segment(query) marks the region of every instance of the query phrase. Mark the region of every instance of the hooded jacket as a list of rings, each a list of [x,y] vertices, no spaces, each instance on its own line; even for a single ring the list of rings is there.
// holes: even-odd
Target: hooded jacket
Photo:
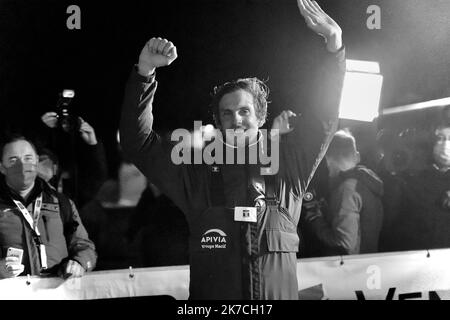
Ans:
[[[319,214],[312,218],[312,226],[316,234],[319,238],[330,250],[329,255],[354,254],[374,253],[378,252],[378,245],[383,216],[382,196],[383,194],[383,183],[379,177],[371,170],[363,166],[358,166],[345,172],[341,172],[337,179],[332,182],[328,203],[327,218]]]

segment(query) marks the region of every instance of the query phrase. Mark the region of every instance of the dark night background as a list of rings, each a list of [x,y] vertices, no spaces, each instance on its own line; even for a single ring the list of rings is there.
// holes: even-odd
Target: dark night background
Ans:
[[[271,90],[271,115],[275,117],[284,107],[298,110],[314,91],[310,84],[323,42],[307,28],[294,0],[188,0],[176,2],[170,1],[46,1],[0,0],[0,124],[2,131],[33,130],[44,112],[53,110],[60,92],[65,88],[75,89],[74,109],[93,126],[106,145],[111,173],[116,168],[118,160],[117,144],[115,139],[125,83],[132,66],[137,60],[141,48],[151,36],[161,36],[174,42],[178,49],[179,57],[170,67],[158,71],[159,88],[156,99],[156,127],[161,130],[183,127],[192,128],[194,119],[211,123],[208,111],[209,95],[213,86],[237,77],[254,76],[266,79]],[[323,0],[318,3],[343,29],[348,58],[379,61],[384,78],[381,108],[385,108],[450,96],[448,47],[450,49],[450,1],[446,0],[368,0]],[[366,29],[367,7],[373,3],[381,7],[381,30]],[[68,30],[66,8],[74,3],[81,8],[81,30]]]

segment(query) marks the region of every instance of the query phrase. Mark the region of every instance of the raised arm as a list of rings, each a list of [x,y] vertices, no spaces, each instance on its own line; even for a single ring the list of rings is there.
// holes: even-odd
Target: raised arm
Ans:
[[[342,46],[342,31],[339,25],[330,17],[322,10],[316,1],[304,0],[297,0],[301,15],[303,16],[308,27],[316,33],[321,36],[325,38],[326,46],[328,51],[334,53],[340,50]]]
[[[177,51],[172,42],[159,38],[151,38],[145,45],[140,54],[138,63],[132,72],[126,87],[121,119],[120,126],[121,144],[126,156],[135,161],[142,151],[144,144],[155,138],[152,130],[154,117],[152,112],[154,96],[157,85],[155,78],[155,72],[156,68],[167,66],[171,64],[177,57]]]
[[[280,161],[285,164],[280,170],[281,175],[294,195],[298,197],[304,193],[326,151],[338,124],[338,111],[345,70],[345,51],[342,42],[342,31],[338,24],[323,11],[316,2],[307,0],[297,0],[300,12],[309,28],[317,34],[324,37],[326,45],[326,53],[317,55],[323,59],[319,63],[316,77],[320,81],[315,81],[311,92],[313,96],[310,103],[301,114],[296,116],[291,112],[286,112],[284,122],[292,117],[293,130],[282,136],[280,144]]]
[[[155,69],[170,65],[177,57],[177,51],[172,42],[159,38],[152,38],[146,44],[141,52],[138,63],[132,72],[126,86],[120,125],[120,141],[124,157],[133,162],[142,173],[165,194],[170,197],[178,207],[186,213],[187,209],[188,197],[185,184],[189,182],[182,165],[175,165],[171,159],[171,152],[173,145],[153,131],[153,104],[157,83],[155,79]]]

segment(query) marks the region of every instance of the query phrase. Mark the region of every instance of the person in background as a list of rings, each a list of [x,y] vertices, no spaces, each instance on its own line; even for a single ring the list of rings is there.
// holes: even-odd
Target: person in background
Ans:
[[[94,243],[90,240],[78,214],[75,204],[69,199],[56,191],[37,175],[38,156],[34,145],[24,137],[17,136],[9,139],[1,146],[0,185],[0,278],[7,278],[25,274],[38,275],[61,275],[66,278],[70,276],[79,277],[83,276],[85,272],[93,270],[96,264],[97,256]],[[23,250],[22,261],[17,257],[8,257],[9,248]]]
[[[143,265],[145,267],[149,267],[179,265],[185,265],[189,264],[188,242],[189,236],[189,231],[186,219],[181,210],[177,208],[173,202],[165,195],[161,193],[155,185],[148,183],[147,187],[142,194],[140,199],[130,219],[130,225],[127,234],[129,240],[139,239]]]
[[[428,152],[430,160],[428,166],[421,171],[403,175],[400,191],[392,201],[398,209],[398,213],[393,222],[385,228],[383,233],[386,250],[391,251],[433,249],[450,247],[450,122],[450,107],[446,107],[430,130],[429,147]]]
[[[359,164],[360,158],[354,137],[347,131],[337,131],[329,147],[325,157],[328,166],[330,187],[327,211],[327,216],[323,215],[321,208],[307,211],[306,221],[310,224],[316,236],[329,250],[328,255],[359,254],[378,252],[378,247],[380,232],[382,226],[383,212],[382,198],[383,192],[383,182],[373,171]]]
[[[132,164],[123,160],[118,168],[117,179],[109,179],[102,186],[96,196],[81,209],[80,214],[85,226],[96,246],[99,257],[97,263],[96,270],[124,269],[130,266],[135,267],[143,267],[142,260],[143,254],[147,250],[141,250],[140,241],[141,237],[134,239],[127,238],[127,233],[130,227],[129,226],[136,212],[142,193],[147,186],[147,180],[139,170]],[[145,221],[133,221],[141,226],[145,226]],[[147,209],[147,207],[141,205],[141,209]]]
[[[96,194],[107,178],[107,165],[104,147],[102,143],[98,138],[94,129],[91,125],[80,117],[76,118],[77,122],[71,126],[64,122],[61,124],[57,112],[47,112],[40,117],[47,129],[38,146],[38,150],[40,153],[39,174],[50,182],[52,186],[60,192],[64,193],[76,202],[78,207],[82,208],[89,200],[93,199]]]

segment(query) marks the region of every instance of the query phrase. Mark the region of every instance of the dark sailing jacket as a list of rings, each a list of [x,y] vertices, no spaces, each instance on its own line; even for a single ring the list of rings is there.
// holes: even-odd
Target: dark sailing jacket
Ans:
[[[63,195],[58,193],[42,179],[36,178],[35,185],[30,195],[26,201],[8,187],[5,182],[4,176],[0,174],[0,258],[4,258],[9,247],[24,249],[22,261],[24,268],[23,274],[40,275],[42,270],[38,245],[36,243],[35,234],[12,199],[20,201],[32,213],[38,196],[42,193],[42,207],[38,222],[38,229],[40,233],[40,241],[45,245],[48,269],[45,273],[55,271],[61,263],[69,259],[77,261],[88,271],[92,270],[96,264],[97,256],[94,244],[90,241],[73,202]]]
[[[157,84],[154,75],[146,78],[139,75],[133,70],[126,87],[120,128],[122,148],[126,156],[164,193],[170,197],[186,216],[190,231],[190,299],[298,299],[297,264],[296,253],[298,249],[297,225],[299,220],[303,195],[317,167],[324,155],[337,126],[338,108],[345,69],[345,49],[335,54],[328,53],[323,65],[327,75],[321,84],[320,93],[322,97],[320,105],[313,105],[311,115],[305,114],[297,118],[294,131],[281,137],[279,152],[279,172],[274,176],[261,176],[259,165],[240,165],[174,164],[171,158],[174,145],[153,131],[153,102]],[[240,222],[234,221],[234,207],[258,207],[257,223]]]
[[[328,207],[325,217],[320,215],[310,221],[316,237],[327,247],[327,255],[359,254],[372,253],[378,252],[378,247],[383,218],[383,207],[382,203],[383,189],[383,183],[377,175],[369,169],[363,166],[356,166],[355,168],[341,173],[332,184],[329,196]]]

